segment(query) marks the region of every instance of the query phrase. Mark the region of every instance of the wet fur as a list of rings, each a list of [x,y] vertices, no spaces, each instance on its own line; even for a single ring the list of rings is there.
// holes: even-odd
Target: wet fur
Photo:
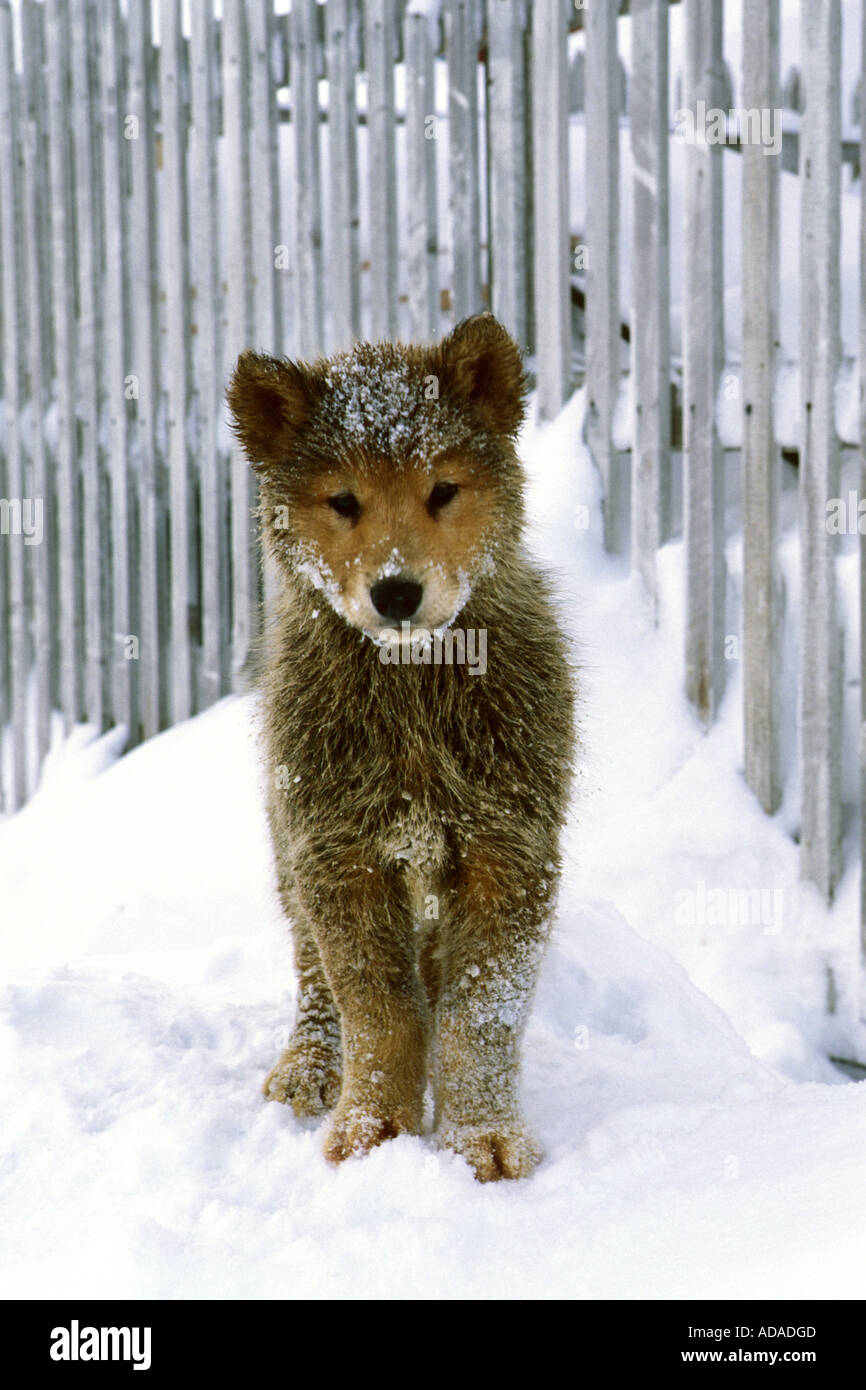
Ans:
[[[468,320],[435,348],[361,344],[347,354],[305,366],[244,353],[228,391],[236,429],[262,481],[262,535],[284,574],[284,591],[271,630],[264,682],[265,742],[269,764],[269,811],[282,905],[292,925],[299,982],[298,1014],[290,1044],[266,1081],[266,1094],[309,1116],[334,1107],[323,1147],[336,1162],[400,1133],[419,1133],[429,1067],[439,1141],[466,1156],[480,1180],[525,1176],[541,1154],[518,1104],[519,1047],[550,922],[559,869],[558,839],[568,797],[573,751],[573,682],[545,582],[523,550],[522,472],[513,446],[524,408],[524,376],[517,346],[490,315]],[[404,569],[429,576],[431,619],[488,633],[487,673],[473,675],[467,665],[385,664],[367,630],[366,591],[395,550]],[[433,518],[425,505],[433,479],[446,475],[460,477],[459,505]],[[349,483],[365,503],[353,526],[337,525],[327,497]],[[444,612],[456,592],[464,597],[457,614]]]

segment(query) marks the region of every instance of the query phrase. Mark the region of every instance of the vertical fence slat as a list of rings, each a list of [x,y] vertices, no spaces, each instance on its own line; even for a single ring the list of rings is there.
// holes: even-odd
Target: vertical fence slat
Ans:
[[[52,695],[55,686],[53,665],[54,603],[51,570],[52,547],[49,530],[54,520],[45,429],[45,416],[50,386],[50,343],[43,311],[42,287],[44,283],[42,245],[43,211],[42,185],[43,171],[42,146],[43,99],[42,8],[28,0],[21,8],[23,65],[23,150],[24,154],[23,219],[26,270],[27,364],[29,381],[28,496],[34,510],[41,509],[43,534],[39,542],[29,547],[30,568],[28,597],[32,611],[34,699],[35,703],[35,763],[31,770],[31,790],[37,784],[40,766],[49,748]]]
[[[534,0],[532,40],[532,106],[534,241],[533,245],[538,407],[541,418],[552,418],[564,403],[570,382],[571,322],[569,275],[568,196],[568,169],[567,36],[566,13],[562,0]]]
[[[668,67],[668,0],[632,0],[632,61],[629,83],[629,103],[633,168],[632,191],[632,269],[637,289],[632,298],[632,368],[635,411],[632,465],[632,565],[641,575],[652,598],[657,599],[656,552],[669,534],[671,499],[670,422]]]
[[[219,445],[219,422],[223,406],[223,366],[219,311],[219,240],[215,85],[216,53],[213,13],[210,0],[191,6],[190,59],[190,92],[192,117],[190,227],[194,315],[192,333],[196,396],[196,433],[200,506],[201,555],[201,624],[202,654],[197,707],[208,706],[226,691],[228,680],[228,644],[224,617],[228,611],[227,472],[224,452]]]
[[[617,543],[622,506],[617,453],[612,435],[621,364],[619,285],[619,69],[617,49],[617,7],[592,4],[586,11],[586,232],[587,254],[586,279],[586,346],[587,442],[600,476],[603,495],[604,543],[611,550]]]
[[[14,63],[12,13],[5,0],[0,0],[0,128],[5,132],[0,144],[0,235],[2,239],[4,359],[4,385],[7,409],[5,499],[9,505],[6,535],[0,529],[0,541],[8,555],[7,584],[9,611],[9,705],[12,766],[9,805],[14,810],[21,806],[29,793],[27,746],[27,702],[30,649],[26,611],[26,553],[14,509],[23,506],[25,491],[23,444],[20,419],[23,402],[22,361],[24,342],[21,318],[20,284],[23,277],[24,242],[21,232],[21,180],[18,89]]]
[[[358,230],[359,226],[355,83],[348,0],[329,0],[326,9],[326,64],[328,83],[328,137],[330,208],[327,229],[329,246],[328,347],[330,351],[348,347],[360,332],[360,304]]]
[[[840,252],[840,143],[841,10],[839,0],[804,0],[801,9],[803,71],[806,101],[801,133],[801,261],[800,265],[802,429],[800,502],[801,532],[801,867],[803,876],[815,882],[826,899],[831,899],[841,868],[841,633],[837,613],[833,541],[826,526],[826,505],[839,491],[839,459],[835,423],[835,388],[839,357]]]
[[[70,93],[68,8],[63,0],[47,0],[47,57],[51,78],[48,95],[51,243],[51,294],[54,323],[56,403],[57,412],[56,497],[58,520],[54,542],[57,546],[60,700],[67,732],[84,714],[81,676],[83,668],[82,586],[79,560],[81,551],[77,452],[75,438],[75,313],[73,193],[69,123]]]
[[[250,197],[252,277],[252,316],[251,343],[271,353],[281,353],[283,344],[282,321],[282,272],[276,269],[279,220],[278,199],[279,184],[278,117],[275,86],[272,79],[271,56],[275,30],[272,0],[251,0],[248,11],[250,144],[249,154],[251,187],[256,193]],[[272,605],[279,590],[279,575],[270,554],[262,559],[262,586],[266,606]],[[253,556],[258,556],[258,542],[253,540]]]
[[[77,267],[77,331],[76,350],[79,423],[79,453],[82,482],[82,544],[84,560],[84,616],[86,715],[88,722],[103,730],[108,723],[107,656],[109,640],[105,610],[105,537],[99,433],[99,387],[98,354],[101,338],[102,269],[99,256],[98,175],[95,159],[93,92],[91,80],[91,55],[95,52],[98,20],[90,0],[86,0],[70,15],[71,35],[73,120],[78,250]]]
[[[162,616],[162,578],[165,574],[165,549],[161,532],[164,504],[161,494],[161,462],[157,438],[158,389],[157,344],[158,339],[155,192],[155,142],[150,98],[153,69],[149,0],[128,0],[129,86],[129,114],[138,120],[137,136],[129,140],[131,164],[130,241],[135,250],[130,265],[132,316],[132,373],[138,380],[134,461],[138,485],[139,529],[139,608],[141,664],[139,670],[142,730],[146,738],[162,728],[167,704],[165,646],[166,617]],[[114,660],[123,659],[115,645]]]
[[[414,340],[428,341],[436,335],[439,318],[437,195],[436,182],[436,137],[434,65],[430,20],[428,14],[408,9],[404,21],[404,46],[406,66],[406,178],[407,184],[406,245],[409,321],[409,337]]]
[[[198,605],[194,500],[187,439],[187,424],[190,407],[188,348],[190,340],[190,288],[188,254],[187,153],[187,129],[182,92],[183,48],[180,7],[171,0],[160,0],[160,96],[162,139],[161,241],[163,250],[164,318],[164,360],[168,411],[168,452],[170,509],[171,595],[170,709],[173,722],[187,718],[195,711],[195,667],[190,623]]]
[[[137,675],[140,662],[126,657],[125,640],[139,632],[133,589],[135,569],[131,546],[132,524],[126,389],[125,376],[130,358],[129,327],[129,298],[126,282],[129,253],[126,212],[128,172],[124,134],[123,77],[123,24],[117,0],[103,0],[100,10],[103,126],[102,139],[104,211],[106,255],[104,271],[105,320],[112,334],[111,350],[103,355],[107,409],[111,511],[112,712],[115,723],[125,724],[133,739],[137,728]]]
[[[227,315],[226,336],[227,370],[240,352],[250,345],[252,334],[252,220],[250,214],[251,198],[259,194],[250,181],[249,136],[249,67],[247,47],[246,8],[244,0],[223,0],[222,49],[224,132],[226,152],[226,291]],[[231,456],[232,607],[232,672],[235,685],[239,684],[248,663],[259,624],[260,604],[259,562],[253,520],[257,498],[256,479],[240,446],[234,445]]]
[[[365,43],[368,90],[367,106],[368,136],[370,259],[370,337],[375,340],[395,337],[397,332],[397,269],[398,259],[397,236],[394,89],[394,0],[365,0]]]
[[[866,167],[866,82],[861,77],[860,98],[860,230],[859,263],[860,279],[859,321],[859,390],[860,412],[859,423],[860,461],[859,498],[866,498],[866,179],[862,176]],[[860,839],[860,936],[861,958],[866,964],[866,535],[859,534],[860,628]],[[861,73],[866,73],[866,2],[861,7]]]
[[[522,346],[528,339],[526,287],[529,273],[527,231],[526,150],[526,79],[524,49],[526,10],[523,0],[490,0],[487,13],[488,35],[487,143],[490,209],[491,309]]]
[[[446,0],[445,16],[448,77],[450,214],[453,269],[452,291],[454,313],[457,320],[481,310],[479,163],[478,126],[477,50],[475,0]]]
[[[272,0],[250,0],[247,17],[249,62],[249,163],[251,188],[254,192],[250,199],[251,233],[252,313],[252,342],[272,353],[281,351],[279,299],[280,279],[275,267],[275,255],[278,238],[278,152],[277,143],[278,121],[275,90],[271,75],[270,57],[274,31]]]
[[[291,47],[290,54],[291,104],[295,157],[295,218],[298,352],[304,357],[313,357],[322,351],[324,344],[324,326],[322,280],[322,210],[319,144],[319,115],[317,69],[317,32],[315,0],[298,0],[291,12]]]
[[[704,723],[713,721],[724,691],[725,519],[724,459],[716,422],[716,398],[724,363],[724,303],[722,249],[722,146],[707,141],[699,131],[685,143],[683,249],[684,482],[683,517],[686,586],[685,691]],[[700,102],[706,111],[723,108],[723,0],[685,0],[684,107],[697,116]]]
[[[781,655],[783,594],[777,556],[782,462],[774,431],[773,400],[778,334],[779,280],[779,202],[780,162],[757,143],[745,143],[742,150],[742,304],[743,338],[742,386],[743,414],[743,616],[742,620],[745,778],[767,812],[773,814],[781,801]],[[743,20],[743,105],[747,109],[774,111],[779,108],[779,0],[769,0],[761,6],[745,6]]]

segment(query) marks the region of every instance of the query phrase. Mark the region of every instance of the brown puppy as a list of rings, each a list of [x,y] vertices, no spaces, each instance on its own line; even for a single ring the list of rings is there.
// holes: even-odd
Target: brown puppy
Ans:
[[[336,1105],[324,1143],[326,1156],[336,1162],[401,1133],[420,1133],[429,1053],[439,1142],[465,1155],[480,1180],[525,1176],[541,1156],[518,1105],[519,1048],[547,935],[558,874],[558,837],[567,802],[573,749],[573,688],[564,645],[542,577],[523,550],[522,474],[513,443],[523,415],[525,383],[518,347],[494,318],[483,314],[464,322],[436,347],[358,344],[349,352],[307,366],[244,352],[227,392],[236,431],[261,478],[261,529],[285,581],[281,606],[271,633],[265,681],[266,740],[272,775],[269,809],[282,903],[293,927],[299,984],[298,1016],[289,1046],[267,1079],[266,1094],[309,1116]]]

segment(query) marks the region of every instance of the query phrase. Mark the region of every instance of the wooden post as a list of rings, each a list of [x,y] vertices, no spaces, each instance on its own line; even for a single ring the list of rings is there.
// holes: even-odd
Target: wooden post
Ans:
[[[271,68],[271,56],[275,30],[272,0],[252,0],[248,11],[250,177],[253,194],[250,199],[251,233],[252,311],[251,345],[263,347],[268,353],[281,353],[283,346],[282,305],[282,271],[276,268],[275,258],[279,237],[279,200],[278,117],[275,88]],[[279,576],[271,556],[259,556],[258,539],[253,537],[253,556],[261,566],[263,596],[266,608],[273,604],[279,589]],[[253,478],[252,493],[257,506],[257,487]]]
[[[298,0],[291,13],[291,103],[295,156],[295,224],[298,315],[298,351],[304,358],[316,357],[324,348],[324,328],[322,278],[322,221],[319,143],[316,0]]]
[[[109,705],[107,661],[110,643],[105,600],[107,583],[105,547],[106,523],[102,486],[99,432],[99,354],[102,344],[102,300],[103,280],[100,241],[99,174],[96,157],[98,127],[95,116],[93,66],[99,52],[98,17],[90,0],[83,0],[70,15],[73,126],[77,220],[77,292],[78,306],[76,354],[79,412],[80,466],[83,489],[82,530],[84,566],[84,615],[86,720],[101,731],[108,725]]]
[[[743,425],[742,479],[743,497],[743,673],[745,778],[767,813],[775,813],[781,801],[781,655],[783,592],[777,554],[782,462],[774,431],[773,404],[778,338],[780,160],[759,143],[746,143],[742,149],[742,290],[743,346],[742,383]],[[748,110],[779,112],[779,0],[766,0],[766,4],[745,6],[743,17],[743,105]]]
[[[489,0],[487,14],[488,29],[487,150],[488,167],[491,281],[491,305],[493,313],[504,324],[523,348],[527,347],[527,284],[530,268],[527,243],[526,136],[526,75],[524,53],[526,10],[523,0]]]
[[[439,319],[438,250],[436,164],[437,135],[435,107],[434,62],[430,17],[410,6],[404,18],[404,44],[406,68],[406,147],[407,193],[406,204],[409,335],[412,340],[431,341],[437,334]]]
[[[84,716],[83,689],[84,654],[81,520],[78,481],[78,456],[75,438],[75,382],[76,378],[74,241],[73,230],[74,191],[72,173],[70,119],[69,9],[64,0],[48,0],[46,34],[48,67],[51,74],[48,95],[51,248],[51,297],[53,310],[57,408],[56,501],[59,523],[56,529],[58,580],[58,646],[60,666],[60,700],[66,732]]]
[[[169,521],[171,554],[170,622],[170,713],[173,723],[189,718],[196,709],[195,668],[191,623],[198,606],[196,521],[187,437],[191,398],[189,355],[191,339],[191,305],[188,249],[189,245],[187,147],[187,128],[182,91],[183,49],[180,7],[171,0],[160,0],[160,100],[162,119],[162,184],[161,217],[165,297],[161,357],[164,362],[168,412]]]
[[[328,116],[330,215],[328,221],[329,312],[328,347],[330,351],[348,347],[360,333],[359,223],[357,156],[357,110],[355,96],[355,70],[348,0],[328,0],[326,11],[327,34]],[[411,188],[411,162],[409,176]]]
[[[632,369],[635,409],[632,467],[632,566],[638,570],[654,602],[658,598],[656,552],[669,535],[671,499],[670,422],[669,233],[668,0],[632,0],[632,65],[630,77],[630,120],[633,166],[632,197],[632,277],[639,290],[633,294],[632,325]]]
[[[861,533],[859,537],[860,593],[860,717],[861,721],[859,745],[860,773],[860,941],[862,958],[866,963],[866,536]],[[866,498],[866,182],[861,173],[860,188],[860,278],[859,335],[860,413],[859,429],[860,451],[860,499]],[[866,81],[861,80],[860,113],[860,169],[866,171]],[[861,73],[866,73],[866,3],[861,8]]]
[[[586,346],[587,442],[600,476],[603,495],[604,543],[609,551],[616,547],[622,511],[617,453],[613,440],[613,423],[621,372],[619,281],[619,149],[620,119],[616,5],[590,5],[586,11],[586,177],[587,199],[586,224]]]
[[[477,46],[475,0],[446,0],[445,10],[449,108],[449,174],[453,276],[452,287],[455,318],[459,320],[481,310],[479,172],[477,77]]]
[[[35,699],[35,760],[29,768],[28,794],[36,789],[43,760],[49,749],[54,675],[54,635],[56,623],[52,569],[53,554],[52,533],[54,525],[53,478],[44,431],[45,414],[50,390],[50,329],[43,312],[43,288],[49,270],[43,265],[43,216],[48,216],[43,197],[43,141],[44,103],[42,33],[44,8],[26,0],[21,9],[23,70],[22,74],[24,179],[23,186],[24,269],[26,273],[27,367],[29,382],[28,476],[25,490],[34,511],[33,522],[41,514],[40,538],[15,537],[13,545],[25,545],[29,571],[26,606],[31,609],[33,640],[33,691]]]
[[[129,264],[130,260],[129,229],[127,224],[128,144],[124,127],[127,111],[123,90],[125,26],[117,0],[103,0],[100,6],[103,188],[106,255],[104,274],[105,320],[111,327],[111,348],[103,356],[108,424],[108,468],[111,485],[111,550],[112,722],[125,725],[134,741],[139,724],[138,683],[139,660],[127,659],[126,642],[140,633],[137,599],[138,568],[132,548],[135,517],[134,481],[130,479],[126,376],[131,369]]]
[[[803,0],[801,15],[806,106],[801,129],[801,320],[800,349],[802,394],[801,507],[801,743],[802,749],[801,870],[830,901],[841,870],[841,723],[842,657],[835,584],[835,545],[827,526],[827,503],[839,493],[838,444],[835,427],[835,387],[839,359],[840,243],[841,47],[840,0]]]
[[[686,607],[685,655],[686,693],[704,723],[713,722],[724,691],[725,527],[724,457],[716,423],[716,403],[725,357],[723,261],[722,147],[707,140],[707,132],[699,128],[700,102],[704,111],[722,109],[724,72],[722,0],[685,0],[684,106],[695,118],[694,138],[686,138],[684,152],[683,294],[684,428],[684,524]]]
[[[228,204],[226,220],[226,296],[225,371],[227,375],[239,353],[249,346],[252,335],[252,238],[251,201],[257,194],[250,181],[249,69],[247,49],[246,12],[244,0],[224,0],[222,32],[223,120],[226,157],[226,189]],[[231,455],[232,615],[232,675],[234,688],[242,688],[260,622],[260,569],[253,520],[258,498],[255,476],[240,445],[234,444]]]
[[[162,500],[156,423],[159,407],[157,276],[156,247],[155,137],[151,107],[153,59],[149,0],[128,0],[127,22],[129,50],[129,115],[136,122],[129,143],[131,166],[130,240],[133,251],[130,263],[130,288],[132,311],[132,374],[136,379],[135,468],[138,486],[139,538],[140,711],[143,737],[151,737],[165,726],[168,705],[165,660],[167,618],[162,602],[166,555],[161,536]],[[115,642],[113,661],[125,659]]]
[[[220,234],[217,192],[217,135],[214,86],[216,63],[214,25],[210,3],[191,5],[190,66],[191,106],[193,128],[191,147],[192,185],[197,191],[190,208],[191,272],[194,290],[193,350],[196,399],[201,545],[202,601],[202,657],[198,706],[203,707],[218,699],[228,689],[228,646],[225,622],[229,601],[227,498],[228,483],[225,455],[219,443],[219,423],[224,406],[223,363],[220,314],[219,256]]]
[[[532,48],[533,135],[534,283],[539,417],[551,419],[563,405],[571,382],[571,316],[569,274],[568,194],[567,25],[563,0],[535,0],[533,7]]]
[[[9,610],[8,631],[8,714],[11,720],[12,773],[7,808],[14,811],[24,803],[29,792],[27,732],[30,649],[26,607],[26,554],[23,533],[16,527],[15,508],[23,509],[25,494],[25,462],[20,420],[23,403],[22,356],[25,343],[21,294],[24,271],[24,255],[19,87],[14,64],[12,15],[7,0],[0,0],[0,129],[5,133],[0,143],[0,240],[2,244],[2,305],[5,399],[7,426],[5,444],[5,499],[9,504],[8,535],[0,531],[0,545],[7,556],[6,589]]]
[[[371,260],[370,304],[370,336],[373,340],[394,338],[397,333],[397,272],[398,250],[397,239],[394,92],[394,0],[365,0],[365,43],[368,86],[367,110],[368,136],[370,256]]]

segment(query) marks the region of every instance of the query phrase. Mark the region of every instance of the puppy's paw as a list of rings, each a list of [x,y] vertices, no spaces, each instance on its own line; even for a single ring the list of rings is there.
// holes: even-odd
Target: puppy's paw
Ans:
[[[542,1157],[542,1150],[531,1132],[521,1120],[493,1125],[443,1125],[438,1136],[440,1145],[461,1154],[471,1166],[477,1179],[484,1182],[527,1177]]]
[[[324,1156],[332,1163],[338,1163],[350,1157],[360,1157],[387,1140],[403,1133],[416,1134],[420,1132],[420,1118],[412,1115],[407,1110],[398,1108],[386,1113],[376,1113],[357,1105],[339,1106],[329,1126],[323,1147]]]
[[[301,1118],[318,1116],[331,1109],[338,1101],[341,1089],[341,1058],[329,1049],[297,1042],[289,1046],[267,1077],[263,1089],[268,1099],[291,1105],[296,1115]]]

